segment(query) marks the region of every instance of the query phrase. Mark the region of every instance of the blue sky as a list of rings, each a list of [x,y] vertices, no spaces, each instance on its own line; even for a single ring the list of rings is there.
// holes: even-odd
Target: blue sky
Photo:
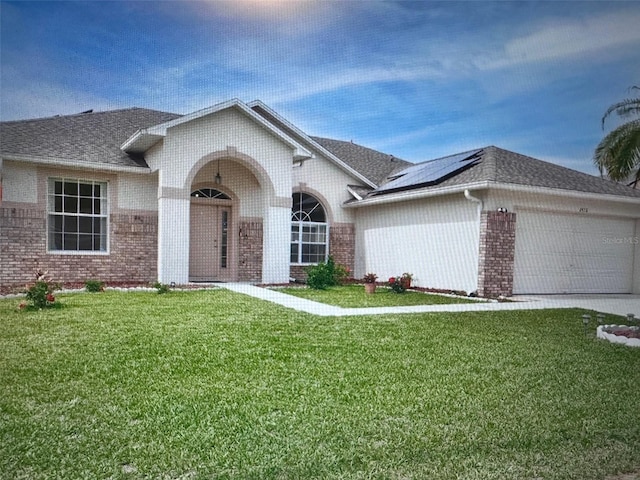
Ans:
[[[191,112],[229,99],[262,100],[308,134],[353,141],[415,162],[482,146],[495,145],[594,174],[591,157],[594,148],[603,135],[599,120],[607,106],[630,95],[628,87],[640,84],[640,2],[411,2],[238,0],[234,2],[209,1],[1,2],[0,75],[0,116],[3,121],[137,106],[181,113]]]

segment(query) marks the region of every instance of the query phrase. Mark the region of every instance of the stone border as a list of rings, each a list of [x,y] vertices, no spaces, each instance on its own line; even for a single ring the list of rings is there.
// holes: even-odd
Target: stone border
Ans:
[[[624,325],[602,325],[597,327],[597,331],[596,334],[597,338],[603,339],[608,341],[612,343],[620,344],[633,347],[640,347],[640,339],[636,338],[630,338],[623,336],[611,334],[604,331],[605,328],[620,329],[627,329],[631,327]]]

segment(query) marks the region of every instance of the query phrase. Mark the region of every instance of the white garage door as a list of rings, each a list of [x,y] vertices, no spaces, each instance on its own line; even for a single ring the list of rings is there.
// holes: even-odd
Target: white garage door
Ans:
[[[634,221],[615,218],[575,215],[567,215],[550,212],[519,211],[517,216],[516,225],[516,241],[514,265],[514,293],[522,294],[545,293],[630,293],[632,286],[635,228]]]

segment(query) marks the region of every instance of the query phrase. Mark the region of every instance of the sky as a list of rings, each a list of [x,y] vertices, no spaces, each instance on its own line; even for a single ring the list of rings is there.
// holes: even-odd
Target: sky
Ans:
[[[122,1],[66,2],[0,1],[0,119],[4,121],[125,108],[141,107],[186,114],[234,98],[248,102],[258,98],[309,135],[349,140],[415,163],[488,145],[493,145],[597,175],[592,159],[593,151],[606,132],[617,125],[615,117],[601,127],[601,117],[609,105],[633,95],[629,87],[640,84],[640,2],[576,1],[532,2],[310,1],[257,0],[215,1]]]

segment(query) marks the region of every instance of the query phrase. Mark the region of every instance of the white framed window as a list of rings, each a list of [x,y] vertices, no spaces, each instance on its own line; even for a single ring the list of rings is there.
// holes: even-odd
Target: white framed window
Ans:
[[[48,237],[48,251],[53,252],[75,252],[86,253],[93,252],[106,253],[108,249],[108,218],[107,183],[88,180],[83,180],[60,178],[49,178],[48,183],[47,219]]]
[[[328,252],[328,233],[329,227],[326,221],[326,215],[323,207],[316,198],[306,193],[299,192],[293,194],[291,237],[291,254],[290,261],[294,264],[314,264],[326,261]]]

